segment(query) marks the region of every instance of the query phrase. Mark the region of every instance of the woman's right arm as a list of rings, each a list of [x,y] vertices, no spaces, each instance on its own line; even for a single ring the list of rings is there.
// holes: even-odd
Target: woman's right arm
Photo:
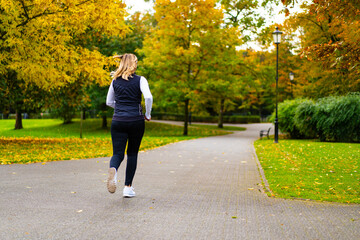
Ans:
[[[115,108],[115,95],[113,85],[113,81],[110,85],[107,96],[106,101],[106,105],[111,107],[114,108]]]

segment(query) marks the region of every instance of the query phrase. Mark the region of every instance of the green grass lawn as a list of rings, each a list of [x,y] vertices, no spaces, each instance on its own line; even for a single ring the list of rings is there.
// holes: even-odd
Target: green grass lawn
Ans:
[[[101,129],[101,119],[88,119],[83,122],[83,139],[79,139],[80,133],[80,120],[75,118],[74,123],[64,125],[61,120],[55,119],[37,120],[31,119],[23,120],[24,129],[18,130],[14,130],[15,120],[0,120],[0,164],[6,164],[21,163],[44,162],[61,160],[90,158],[112,156],[112,150],[110,129]],[[184,140],[217,135],[229,134],[231,132],[213,128],[213,126],[190,127],[188,131],[188,136],[182,136],[184,127],[152,122],[146,122],[146,127],[145,134],[140,149],[142,151],[165,145],[171,143]],[[110,127],[111,120],[107,123]]]
[[[5,137],[26,137],[49,138],[78,138],[80,135],[80,120],[76,118],[72,124],[62,124],[62,120],[56,119],[46,119],[42,120],[38,119],[25,119],[23,122],[23,129],[19,130],[14,130],[15,120],[0,120],[0,136]],[[183,136],[183,126],[178,126],[153,122],[146,122],[146,127],[145,136],[160,137],[174,137],[187,139],[225,134],[227,134],[232,130],[245,130],[245,128],[231,127],[225,127],[224,129],[220,129],[212,125],[193,125],[189,126],[188,134],[187,138]],[[101,129],[101,119],[88,119],[83,122],[83,138],[91,139],[92,138],[110,138],[110,131],[111,119],[108,120],[108,129]]]
[[[312,140],[290,140],[286,139],[280,140],[278,144],[274,144],[272,139],[264,139],[255,141],[256,152],[272,191],[275,197],[308,199],[324,201],[331,201],[347,203],[360,203],[360,175],[359,170],[360,160],[360,144],[319,142]]]

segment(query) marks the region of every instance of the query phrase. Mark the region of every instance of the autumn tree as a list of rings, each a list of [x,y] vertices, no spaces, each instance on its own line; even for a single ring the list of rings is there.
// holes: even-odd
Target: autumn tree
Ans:
[[[221,9],[216,8],[216,0],[179,0],[175,1],[165,0],[160,0],[155,2],[155,18],[157,22],[157,28],[152,32],[151,37],[145,39],[143,48],[140,52],[145,55],[143,62],[144,68],[151,69],[146,73],[151,74],[151,79],[161,82],[158,86],[163,89],[174,89],[174,94],[173,98],[177,101],[183,102],[185,119],[184,124],[184,135],[188,134],[189,103],[195,96],[203,79],[199,78],[208,66],[212,57],[211,52],[216,47],[213,36],[217,36],[216,32],[218,31],[223,20],[223,15]]]
[[[242,92],[240,109],[250,111],[253,115],[255,111],[260,116],[269,114],[269,108],[271,108],[270,113],[273,108],[275,88],[274,85],[275,72],[271,62],[273,58],[271,53],[267,52],[257,52],[251,49],[239,51],[238,57],[242,60],[242,64],[238,65],[236,69],[236,74],[238,74],[242,83],[239,87],[239,92]]]
[[[261,5],[258,1],[250,0],[222,0],[220,1],[224,8],[225,20],[226,25],[229,25],[233,27],[238,27],[240,31],[242,39],[245,42],[251,40],[251,34],[256,35],[260,29],[264,26],[265,22],[265,17],[261,16],[259,12],[255,11],[261,7]],[[266,6],[266,1],[262,3]]]
[[[7,76],[10,71],[16,72],[15,77],[25,82],[25,86],[29,84],[34,84],[44,89],[56,89],[78,80],[80,76],[86,79],[86,84],[91,84],[95,82],[102,84],[108,84],[108,73],[104,67],[108,64],[106,58],[96,50],[92,51],[76,44],[76,38],[84,34],[90,29],[96,29],[107,35],[125,36],[129,29],[124,22],[124,17],[126,13],[124,9],[125,5],[121,2],[116,2],[108,0],[84,1],[77,0],[55,1],[50,2],[46,0],[30,1],[1,0],[0,15],[0,75]]]
[[[327,42],[314,43],[304,48],[303,55],[307,58],[316,61],[321,62],[324,67],[331,70],[335,70],[344,79],[348,79],[345,82],[341,81],[342,82],[336,85],[344,85],[348,89],[344,89],[339,93],[344,94],[350,91],[360,91],[360,72],[359,68],[360,54],[360,48],[359,44],[360,38],[360,3],[355,0],[337,0],[333,1],[325,0],[316,0],[313,4],[309,6],[309,15],[315,15],[317,25],[320,25],[325,22],[328,28],[327,31]]]
[[[222,39],[222,43],[220,47],[225,45],[227,49],[234,49],[230,52],[223,48],[216,56],[223,56],[224,60],[219,64],[220,66],[226,63],[230,63],[231,67],[218,67],[217,69],[221,77],[215,79],[217,88],[222,90],[213,92],[220,98],[219,113],[219,118],[218,125],[220,128],[223,126],[222,115],[225,111],[224,106],[225,101],[231,102],[236,98],[244,97],[245,90],[245,86],[250,86],[246,83],[249,78],[243,76],[253,76],[254,71],[249,71],[251,64],[247,62],[242,58],[238,56],[236,49],[244,43],[252,40],[252,35],[256,35],[259,29],[263,27],[265,23],[265,18],[256,10],[261,6],[258,1],[248,0],[221,0],[220,3],[222,4],[224,11],[224,30],[228,32],[227,34],[223,34],[226,39]],[[266,1],[262,3],[266,6]],[[222,79],[222,83],[218,81]]]
[[[297,95],[317,98],[335,94],[343,95],[349,92],[360,91],[360,74],[358,64],[360,57],[360,49],[358,45],[359,40],[360,12],[360,4],[352,0],[337,0],[333,1],[323,0],[315,0],[307,4],[302,5],[304,12],[298,13],[291,16],[284,22],[284,30],[288,32],[293,32],[298,31],[300,43],[298,47],[300,60],[298,60],[298,67],[296,74],[296,80],[299,85],[295,90]]]
[[[242,42],[240,38],[241,35],[238,27],[228,26],[227,27],[218,29],[217,34],[219,35],[213,35],[213,42],[211,43],[217,46],[210,49],[212,57],[209,61],[210,63],[206,70],[203,73],[204,80],[201,85],[201,89],[202,97],[215,105],[218,113],[218,127],[223,128],[223,116],[226,110],[234,106],[233,100],[239,97],[240,94],[238,85],[242,84],[239,81],[238,75],[234,74],[234,68],[238,65],[240,60],[237,55],[236,47],[239,46]]]

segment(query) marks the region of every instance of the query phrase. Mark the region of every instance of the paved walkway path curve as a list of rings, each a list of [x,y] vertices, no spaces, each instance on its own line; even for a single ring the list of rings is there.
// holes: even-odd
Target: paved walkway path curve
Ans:
[[[0,239],[360,239],[360,206],[269,198],[262,190],[260,185],[261,181],[252,143],[258,136],[260,129],[267,128],[266,124],[249,124],[246,132],[237,132],[231,135],[212,137],[180,142],[149,151],[140,154],[138,168],[134,183],[137,197],[132,199],[121,198],[124,168],[124,163],[120,169],[120,190],[114,194],[108,194],[105,182],[109,158],[51,162],[44,165],[40,164],[0,166]]]

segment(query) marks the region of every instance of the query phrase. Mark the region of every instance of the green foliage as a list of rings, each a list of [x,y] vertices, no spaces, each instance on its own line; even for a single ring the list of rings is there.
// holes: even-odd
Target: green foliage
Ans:
[[[315,102],[311,100],[298,99],[284,102],[279,105],[279,129],[283,132],[289,134],[291,138],[313,138],[318,137],[322,141],[351,142],[360,142],[360,93],[353,93],[346,96],[333,96],[319,99]],[[272,117],[272,122],[274,119],[274,114]]]
[[[76,111],[83,108],[87,106],[90,100],[83,87],[81,81],[76,81],[76,82],[69,84],[66,86],[58,89],[58,91],[54,92],[52,98],[52,102],[50,106],[52,109],[52,113],[51,111],[53,117],[60,118],[64,120],[64,124],[71,123],[75,115]]]
[[[112,108],[108,107],[106,104],[106,98],[109,87],[108,86],[104,87],[102,87],[98,85],[94,85],[89,88],[86,91],[89,96],[90,100],[90,110],[96,117],[100,117],[103,119],[102,128],[108,128],[107,119],[107,118],[112,116],[114,112]]]
[[[167,0],[158,0],[154,6],[155,12],[154,16],[157,22],[157,27],[152,30],[150,36],[144,40],[143,47],[139,52],[145,56],[143,60],[139,65],[141,73],[154,82],[150,82],[154,95],[154,99],[158,99],[161,110],[169,106],[184,106],[184,115],[188,115],[189,109],[193,104],[208,102],[210,97],[213,104],[218,102],[220,97],[224,102],[228,96],[233,96],[229,81],[234,80],[231,76],[236,60],[236,48],[239,44],[240,33],[236,27],[223,28],[224,24],[222,9],[216,8],[216,0],[197,1],[179,0],[175,2]],[[188,116],[185,116],[184,135],[186,135]],[[208,98],[199,98],[202,91],[206,91]],[[154,109],[158,106],[154,105]]]
[[[356,94],[350,94],[346,96],[338,97],[329,97],[321,99],[317,102],[316,107],[316,111],[314,115],[317,130],[321,141],[353,142],[357,141],[358,143],[360,140],[360,94],[358,93]]]
[[[12,70],[0,75],[0,95],[1,99],[0,106],[0,110],[5,116],[6,119],[12,111],[16,111],[18,117],[15,125],[15,129],[22,129],[21,118],[21,113],[27,113],[27,114],[40,112],[41,109],[48,104],[49,92],[45,91],[40,87],[32,83],[26,84],[24,80],[17,78],[17,73]]]
[[[239,84],[239,91],[242,95],[241,109],[251,109],[256,110],[260,116],[265,116],[269,115],[272,111],[274,106],[275,94],[274,81],[276,72],[274,68],[274,58],[273,54],[262,52],[258,52],[251,50],[245,50],[238,53],[239,58],[243,59],[244,63],[238,66],[237,73],[241,76],[242,84]]]
[[[294,117],[295,119],[295,114],[297,107],[304,101],[301,99],[296,99],[294,100],[287,100],[283,102],[278,105],[278,116],[279,128],[281,132],[289,134],[291,138],[302,138],[303,136],[300,131],[295,124]],[[275,114],[273,114],[270,119],[272,123],[275,119]]]
[[[248,0],[220,0],[221,3],[224,9],[225,17],[226,21],[225,21],[227,25],[231,25],[236,27],[241,26],[241,35],[244,41],[251,41],[251,34],[257,34],[258,30],[265,25],[265,18],[259,13],[255,10],[260,7],[260,3],[258,1]]]
[[[360,203],[360,174],[359,170],[360,158],[360,144],[338,143],[327,143],[310,140],[281,140],[278,144],[274,144],[272,139],[262,139],[255,142],[256,153],[263,168],[271,190],[276,197],[287,198],[295,198],[348,203]]]
[[[316,106],[314,101],[305,99],[307,100],[302,101],[300,105],[296,108],[295,112],[294,121],[296,127],[299,131],[302,135],[303,134],[304,138],[316,138],[317,134],[316,123],[314,116],[316,111]]]

